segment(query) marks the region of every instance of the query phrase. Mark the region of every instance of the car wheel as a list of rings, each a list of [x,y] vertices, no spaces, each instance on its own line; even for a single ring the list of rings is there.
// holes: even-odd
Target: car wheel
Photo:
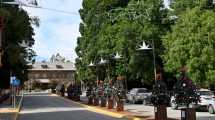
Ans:
[[[210,114],[214,114],[215,113],[214,109],[212,105],[209,105],[208,110],[208,111]]]
[[[171,101],[171,108],[173,109],[177,109],[178,108],[177,104],[173,101]]]

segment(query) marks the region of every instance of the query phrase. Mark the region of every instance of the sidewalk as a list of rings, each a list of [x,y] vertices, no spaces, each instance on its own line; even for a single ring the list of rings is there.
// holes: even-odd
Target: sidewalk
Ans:
[[[15,120],[16,113],[0,113],[0,120]]]
[[[9,99],[4,102],[0,104],[0,120],[16,120],[17,115],[21,107],[21,104],[23,97],[24,96],[21,95],[17,96],[16,103],[16,108],[13,108],[11,104],[10,103],[10,99]]]

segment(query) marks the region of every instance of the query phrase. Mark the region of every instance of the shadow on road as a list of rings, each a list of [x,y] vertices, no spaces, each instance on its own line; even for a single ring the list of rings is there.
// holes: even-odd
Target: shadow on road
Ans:
[[[88,111],[86,110],[88,109],[84,108],[77,104],[66,100],[57,96],[53,96],[47,93],[33,93],[29,94],[25,94],[23,102],[23,107],[19,115],[19,116],[18,120],[120,120],[115,118],[114,118],[96,113]]]

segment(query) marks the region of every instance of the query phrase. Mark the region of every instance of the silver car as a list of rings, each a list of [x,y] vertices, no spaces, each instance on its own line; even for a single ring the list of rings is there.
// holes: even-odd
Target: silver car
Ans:
[[[206,109],[207,107],[210,108],[208,106],[210,101],[210,104],[212,99],[213,101],[214,96],[213,92],[207,89],[201,89],[199,90],[198,91],[198,92],[200,96],[200,100],[197,104],[197,105],[194,106],[197,108],[202,108]],[[182,106],[176,104],[175,99],[175,98],[173,95],[171,98],[171,108],[174,109],[179,109],[177,108]]]
[[[212,91],[206,89],[202,89],[199,91],[200,95],[200,102],[198,102],[199,107],[202,107],[207,108],[208,104],[209,106],[210,101],[214,99],[214,95]]]
[[[130,102],[134,104],[138,102],[143,102],[141,103],[146,104],[151,101],[149,100],[151,95],[153,94],[148,90],[145,88],[133,88],[133,90],[132,88],[128,94],[126,94],[127,103],[128,102]]]

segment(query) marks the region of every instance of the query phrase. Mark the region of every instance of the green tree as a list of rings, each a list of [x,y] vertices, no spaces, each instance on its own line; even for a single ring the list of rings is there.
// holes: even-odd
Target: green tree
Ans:
[[[173,9],[172,10],[171,12],[177,15],[183,14],[185,11],[196,7],[197,6],[202,9],[208,9],[212,8],[213,4],[212,6],[212,0],[173,0],[172,4],[169,6]]]
[[[32,18],[30,17],[26,11],[19,7],[15,5],[8,5],[2,4],[0,10],[0,16],[3,17],[5,22],[3,32],[3,57],[2,55],[3,61],[2,59],[3,64],[1,68],[0,67],[1,83],[1,88],[8,88],[9,86],[10,75],[13,74],[19,78],[23,83],[27,78],[27,68],[28,70],[27,64],[32,61],[35,55],[35,52],[30,48],[33,46],[34,42],[34,37],[33,39],[34,31],[32,25],[35,24],[35,25],[39,25],[38,19]]]
[[[127,0],[129,1],[121,0],[83,0],[83,9],[80,10],[80,14],[83,21],[80,25],[80,30],[81,36],[78,40],[78,45],[76,49],[76,52],[79,57],[76,62],[77,69],[83,72],[79,72],[83,79],[87,78],[89,71],[86,67],[91,61],[98,62],[100,59],[102,57],[106,59],[110,58],[114,53],[118,52],[122,55],[123,59],[123,64],[119,65],[120,71],[124,71],[125,74],[131,79],[142,79],[151,84],[154,77],[153,66],[153,61],[152,52],[148,51],[137,54],[137,47],[144,40],[152,46],[152,40],[156,41],[155,42],[156,51],[156,60],[158,65],[162,64],[161,60],[159,56],[162,52],[163,48],[161,42],[161,36],[165,34],[170,27],[169,20],[167,14],[167,10],[163,6],[163,0]],[[115,69],[114,63],[110,68]],[[116,70],[114,74],[116,75]]]
[[[214,82],[215,56],[213,53],[215,52],[215,28],[214,30],[215,25],[214,22],[215,18],[215,14],[213,11],[205,9],[204,11],[201,7],[197,7],[184,11],[184,12],[177,21],[177,23],[172,27],[172,31],[165,36],[163,40],[163,44],[165,47],[165,51],[163,57],[165,62],[165,66],[166,70],[175,73],[183,66],[188,67],[190,77],[197,83],[201,86],[205,87],[204,86],[211,82],[212,83]]]
[[[80,24],[80,30],[81,36],[78,40],[78,45],[76,49],[76,52],[79,58],[77,58],[76,62],[76,66],[79,72],[79,76],[82,80],[87,79],[88,79],[89,73],[90,72],[88,68],[86,68],[90,61],[97,63],[98,63],[101,57],[107,57],[107,56],[110,52],[111,51],[106,51],[107,49],[104,50],[104,45],[108,45],[110,44],[105,41],[106,42],[100,42],[104,40],[100,39],[102,35],[101,32],[106,25],[109,20],[108,11],[116,7],[122,7],[126,5],[128,1],[126,0],[84,0],[82,6],[83,4],[83,9],[80,10],[80,14],[83,21],[84,22]]]

